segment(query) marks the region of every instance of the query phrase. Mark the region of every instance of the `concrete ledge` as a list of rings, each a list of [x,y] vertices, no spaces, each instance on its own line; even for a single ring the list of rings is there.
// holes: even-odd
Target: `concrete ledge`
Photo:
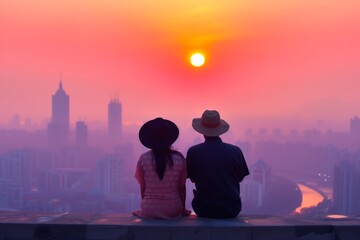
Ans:
[[[356,218],[351,220],[331,220],[303,218],[295,216],[280,217],[270,216],[241,216],[235,219],[227,219],[221,220],[200,218],[192,216],[174,220],[145,220],[126,214],[100,214],[78,213],[57,214],[45,213],[5,212],[0,212],[0,239],[47,239],[76,240],[80,239],[99,240],[135,240],[139,239],[174,240],[194,239],[199,240],[231,240],[235,239],[250,240],[268,240],[272,239],[281,240],[298,239],[335,240],[358,240],[360,235],[360,219]]]

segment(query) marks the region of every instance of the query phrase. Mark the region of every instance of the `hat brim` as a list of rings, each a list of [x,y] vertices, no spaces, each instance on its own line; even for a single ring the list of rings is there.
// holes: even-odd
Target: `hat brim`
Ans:
[[[158,149],[170,147],[177,139],[179,135],[179,130],[175,123],[171,121],[165,119],[161,119],[163,120],[165,125],[166,125],[166,137],[159,138],[155,136],[154,135],[154,131],[153,129],[156,119],[147,122],[140,128],[139,133],[139,139],[142,144],[146,147],[152,149]]]
[[[217,127],[213,128],[209,128],[202,125],[202,119],[200,118],[194,118],[192,124],[193,129],[198,132],[206,136],[218,136],[223,134],[227,132],[228,131],[230,126],[229,125],[226,121],[221,119],[220,121],[220,125]]]

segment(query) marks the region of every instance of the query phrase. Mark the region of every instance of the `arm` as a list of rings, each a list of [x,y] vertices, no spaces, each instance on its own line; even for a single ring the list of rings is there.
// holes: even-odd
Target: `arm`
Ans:
[[[180,175],[180,181],[178,191],[179,189],[179,195],[184,208],[185,209],[186,191],[186,187],[187,169],[187,164],[185,159],[183,159],[182,164],[183,162],[182,167]]]
[[[140,163],[140,161],[138,161],[136,169],[135,177],[140,185],[141,198],[143,199],[144,198],[145,190],[145,186],[144,173]]]
[[[179,190],[180,198],[183,205],[183,209],[182,216],[189,216],[191,214],[191,210],[186,209],[185,205],[187,204],[185,203],[186,197],[186,186],[185,184],[181,186],[180,185]]]
[[[144,199],[145,187],[145,183],[140,183],[141,198]]]
[[[179,192],[181,201],[184,207],[185,210],[186,191],[186,186],[184,183],[184,185],[179,187]]]
[[[193,171],[192,160],[191,154],[191,150],[189,149],[187,153],[186,159],[187,171],[187,178],[189,178],[191,182],[195,183],[195,181]]]
[[[243,154],[240,148],[238,148],[238,156],[239,164],[239,168],[238,172],[239,174],[238,179],[239,177],[239,182],[242,182],[245,177],[246,176],[250,174],[249,170],[247,165]]]
[[[187,165],[185,159],[184,159],[181,173],[180,178],[180,182],[178,190],[179,190],[179,195],[183,206],[183,210],[182,214],[183,216],[187,216],[191,214],[191,211],[186,209],[186,187],[187,169]]]

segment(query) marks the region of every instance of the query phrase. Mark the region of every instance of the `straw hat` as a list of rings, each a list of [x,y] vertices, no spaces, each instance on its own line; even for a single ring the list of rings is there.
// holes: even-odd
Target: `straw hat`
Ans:
[[[159,117],[154,119],[147,122],[140,128],[139,135],[139,139],[142,144],[146,147],[151,149],[155,149],[166,148],[170,146],[175,142],[179,135],[179,130],[175,123],[169,120],[164,119]]]
[[[218,136],[228,131],[229,127],[229,124],[225,121],[220,118],[220,114],[215,110],[205,110],[201,118],[194,118],[192,124],[192,128],[193,126],[194,130],[206,136]]]

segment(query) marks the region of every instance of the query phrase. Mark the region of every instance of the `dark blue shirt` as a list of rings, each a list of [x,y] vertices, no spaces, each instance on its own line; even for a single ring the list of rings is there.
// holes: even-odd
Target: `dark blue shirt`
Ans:
[[[240,188],[240,183],[246,175],[250,174],[242,152],[240,148],[234,145],[222,142],[221,137],[205,137],[205,142],[191,147],[188,151],[186,159],[187,163],[188,176],[195,184],[196,188],[196,192],[192,203],[194,211],[200,216],[209,217],[233,217],[237,216],[241,209]]]

